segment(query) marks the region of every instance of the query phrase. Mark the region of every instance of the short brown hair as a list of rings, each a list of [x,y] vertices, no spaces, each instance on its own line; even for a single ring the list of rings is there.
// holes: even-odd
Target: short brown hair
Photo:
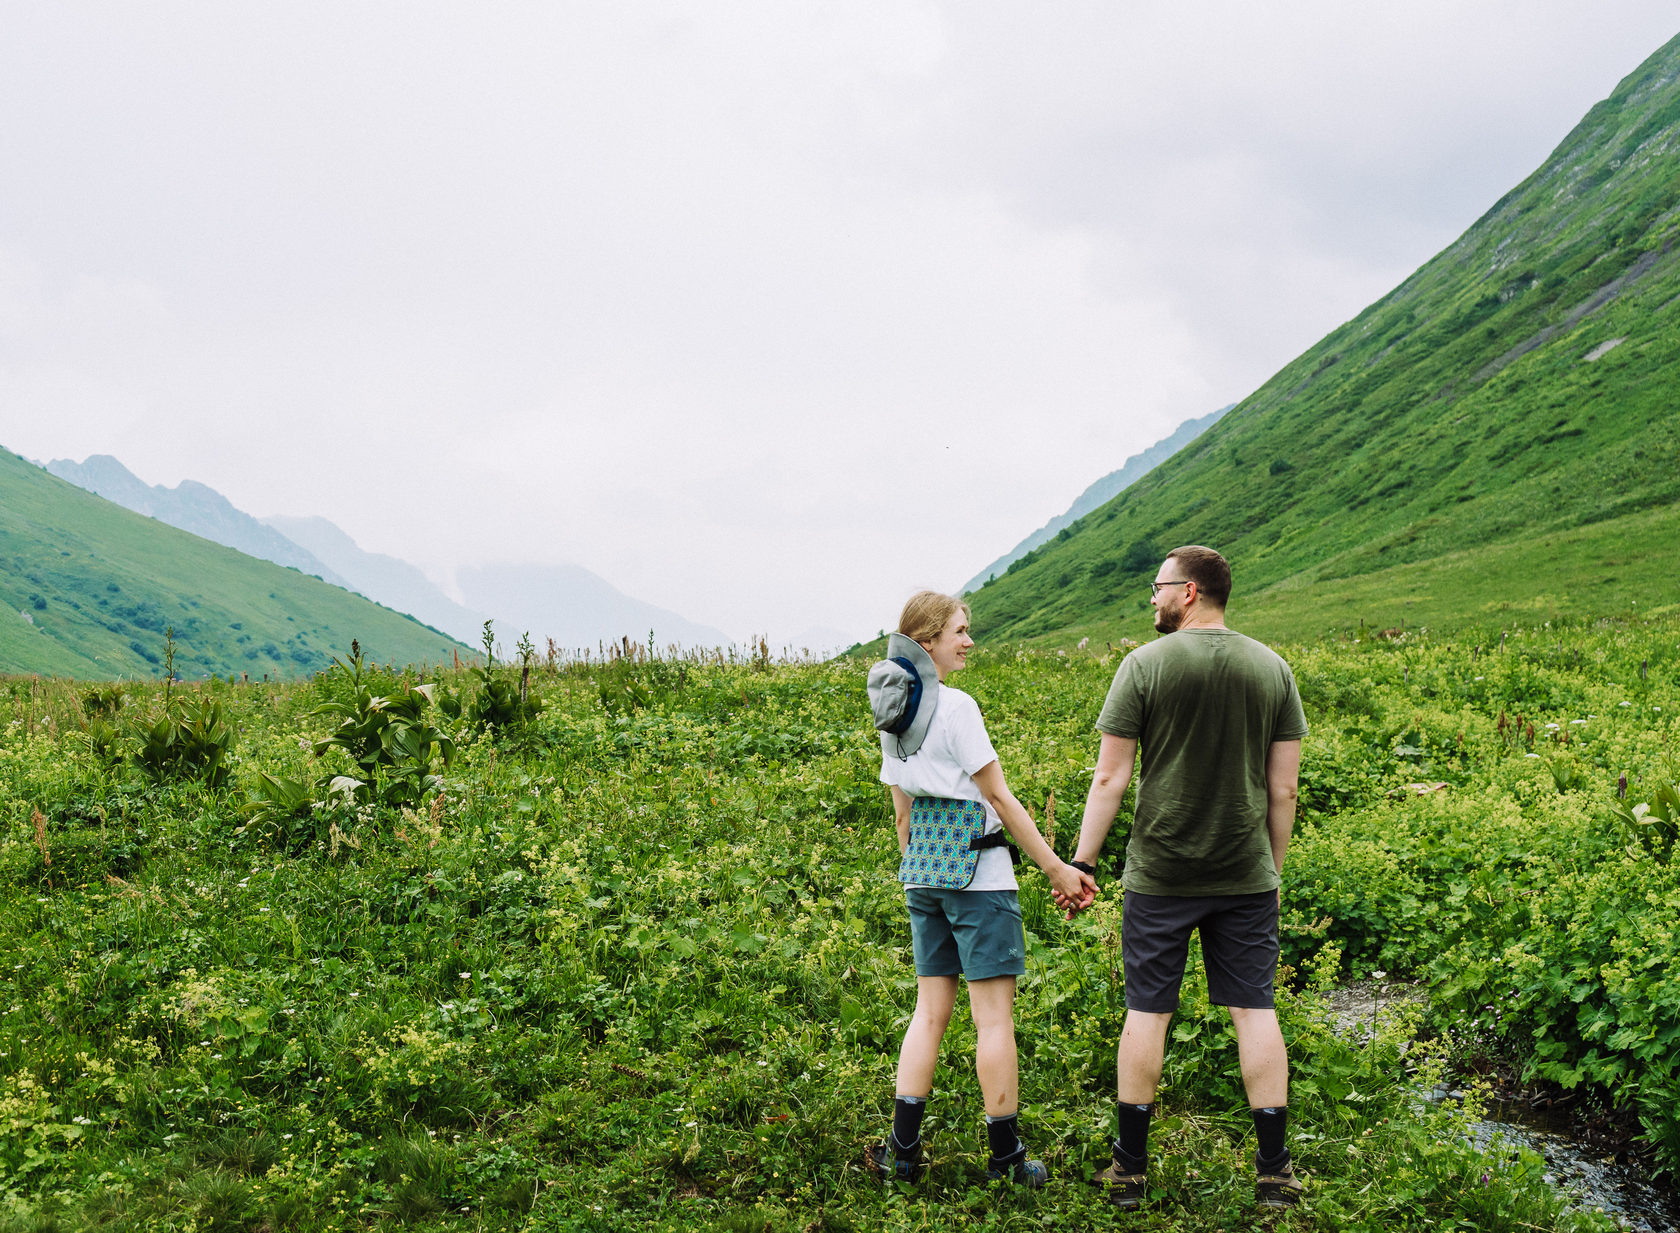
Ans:
[[[949,595],[929,590],[923,590],[914,594],[906,603],[898,624],[898,633],[919,642],[936,640],[946,628],[955,612],[961,610],[966,618],[972,617],[968,606],[961,600]]]
[[[1175,561],[1188,580],[1196,583],[1200,594],[1215,606],[1223,608],[1227,605],[1232,587],[1231,569],[1227,560],[1216,550],[1201,545],[1188,545],[1174,549],[1167,557],[1167,561]]]

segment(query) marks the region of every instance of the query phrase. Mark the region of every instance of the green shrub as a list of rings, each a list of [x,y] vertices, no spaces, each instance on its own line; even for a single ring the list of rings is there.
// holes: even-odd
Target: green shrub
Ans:
[[[138,725],[132,756],[135,766],[146,776],[155,781],[174,779],[196,779],[213,789],[224,787],[229,773],[228,758],[234,744],[234,731],[226,719],[220,701],[195,699],[171,704],[164,716],[152,723]]]
[[[469,722],[497,731],[524,726],[543,712],[543,699],[530,695],[529,680],[534,649],[527,632],[518,643],[521,667],[517,681],[494,671],[494,644],[493,621],[485,621],[483,633],[484,663],[470,670],[479,682],[479,690],[466,714]]]
[[[431,683],[404,687],[389,695],[375,695],[365,678],[362,651],[353,641],[350,662],[335,657],[329,676],[336,678],[339,695],[318,706],[311,714],[338,718],[329,735],[312,743],[316,757],[335,749],[347,754],[355,770],[353,791],[357,800],[398,807],[418,805],[442,785],[433,768],[448,766],[456,749],[452,738],[428,720],[437,687]]]

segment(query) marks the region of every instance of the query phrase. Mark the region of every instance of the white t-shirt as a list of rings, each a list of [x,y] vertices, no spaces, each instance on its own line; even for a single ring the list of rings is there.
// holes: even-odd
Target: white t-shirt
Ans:
[[[1001,819],[974,782],[972,774],[997,760],[976,702],[962,690],[940,684],[936,712],[921,747],[906,760],[884,751],[880,782],[899,788],[911,797],[926,796],[979,801],[984,805],[987,817],[986,834],[1003,830]],[[981,851],[974,878],[965,890],[1018,890],[1018,885],[1007,849],[994,848]]]

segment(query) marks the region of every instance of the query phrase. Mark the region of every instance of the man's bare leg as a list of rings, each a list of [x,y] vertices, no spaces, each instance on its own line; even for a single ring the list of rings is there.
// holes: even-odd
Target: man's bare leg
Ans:
[[[1128,1010],[1123,1026],[1117,1057],[1117,1094],[1120,1102],[1135,1105],[1147,1105],[1153,1102],[1163,1068],[1165,1041],[1172,1014]]]
[[[1250,1108],[1285,1107],[1288,1096],[1288,1067],[1286,1049],[1275,1010],[1231,1007],[1230,1011],[1236,1031],[1240,1066]]]

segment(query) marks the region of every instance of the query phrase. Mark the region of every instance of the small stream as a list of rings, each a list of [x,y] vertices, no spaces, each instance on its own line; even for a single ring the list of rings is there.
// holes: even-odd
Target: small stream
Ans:
[[[1502,1117],[1521,1120],[1485,1120],[1472,1124],[1475,1146],[1493,1156],[1524,1146],[1543,1157],[1547,1167],[1542,1179],[1567,1194],[1572,1206],[1585,1210],[1599,1209],[1614,1216],[1623,1227],[1636,1233],[1671,1233],[1680,1228],[1680,1203],[1651,1185],[1642,1172],[1569,1135],[1565,1130],[1549,1128],[1545,1123],[1552,1120],[1508,1104],[1495,1109]]]
[[[1471,1124],[1476,1148],[1492,1156],[1513,1155],[1521,1147],[1537,1153],[1547,1164],[1542,1179],[1566,1195],[1572,1207],[1606,1212],[1632,1233],[1673,1233],[1680,1228],[1680,1197],[1656,1188],[1639,1167],[1623,1163],[1579,1134],[1569,1114],[1535,1110],[1523,1104],[1497,1100],[1488,1105],[1493,1117]],[[1337,988],[1329,1001],[1340,1032],[1349,1035],[1367,1035],[1385,1010],[1424,996],[1418,987],[1367,981]],[[1464,1090],[1454,1088],[1431,1091],[1426,1098],[1434,1103],[1463,1100]]]

